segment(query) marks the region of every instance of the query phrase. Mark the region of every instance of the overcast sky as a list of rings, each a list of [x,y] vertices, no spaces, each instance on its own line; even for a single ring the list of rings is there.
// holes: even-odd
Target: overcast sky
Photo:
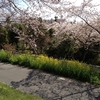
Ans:
[[[79,5],[81,4],[83,0],[69,0],[73,2],[76,1],[76,4]],[[93,2],[93,4],[100,4],[100,0],[92,0]],[[86,0],[86,1],[87,1],[88,0]]]
[[[52,10],[49,9],[49,10],[47,8],[44,8],[42,7],[41,11],[38,10],[38,11],[36,10],[37,11],[37,16],[40,12],[41,16],[43,16],[43,17],[46,16],[47,19],[49,18],[49,19],[53,17],[54,18],[57,15],[57,13],[52,12]],[[81,3],[82,3],[83,0],[69,0],[70,2],[76,2],[75,5],[80,6]],[[18,0],[20,5],[23,5],[21,6],[22,8],[27,8],[27,6],[24,3],[23,4],[21,0]],[[92,0],[93,4],[97,5],[100,4],[100,0]],[[100,9],[100,6],[98,6],[98,9]],[[46,14],[45,12],[47,12]],[[35,9],[34,10],[35,11]],[[43,11],[41,12],[41,11]],[[43,15],[44,14],[44,16]],[[65,0],[66,1],[66,0]],[[87,1],[87,0],[86,0]],[[51,17],[50,16],[51,16]]]
[[[68,0],[71,2],[77,2],[74,4],[79,5],[83,2],[81,1],[85,1],[83,0]],[[21,6],[25,8],[26,6],[25,2],[24,4],[22,0],[18,0],[18,1],[20,5]],[[93,4],[100,4],[100,0],[92,0]],[[66,1],[67,0],[65,0],[65,1]],[[88,0],[86,0],[86,1],[87,1]]]

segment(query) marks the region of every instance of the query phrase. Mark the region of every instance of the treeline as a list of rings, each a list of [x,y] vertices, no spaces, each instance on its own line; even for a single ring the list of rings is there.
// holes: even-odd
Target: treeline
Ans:
[[[81,61],[87,63],[96,65],[100,65],[100,42],[96,41],[95,40],[97,39],[95,36],[94,40],[90,41],[90,36],[87,34],[84,35],[89,37],[88,38],[84,38],[81,42],[81,38],[76,36],[74,36],[76,35],[71,33],[72,29],[69,31],[64,32],[66,33],[61,33],[61,35],[56,35],[54,34],[58,31],[53,28],[52,27],[48,29],[42,20],[42,19],[37,21],[38,24],[31,25],[35,26],[32,28],[32,26],[30,27],[31,26],[27,24],[27,27],[25,24],[21,23],[14,23],[14,22],[9,24],[9,26],[5,25],[6,26],[0,25],[0,49],[3,49],[14,52],[30,53],[41,54],[48,55],[48,56],[60,59],[69,59]],[[81,27],[81,31],[83,30]],[[87,31],[88,33],[90,32],[88,31]],[[87,28],[85,25],[84,26]],[[91,38],[92,40],[92,37]]]

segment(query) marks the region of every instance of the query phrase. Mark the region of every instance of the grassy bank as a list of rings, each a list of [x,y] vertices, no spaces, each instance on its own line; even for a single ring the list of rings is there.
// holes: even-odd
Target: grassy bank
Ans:
[[[50,72],[55,74],[67,77],[76,79],[78,80],[87,82],[95,84],[100,84],[100,75],[98,69],[94,68],[95,67],[90,67],[90,66],[84,63],[81,63],[77,61],[69,60],[71,61],[67,60],[60,60],[56,59],[41,55],[37,55],[25,54],[13,54],[10,52],[6,52],[8,51],[1,50],[0,53],[0,61],[4,62],[8,62],[14,64],[16,64],[31,68],[34,68],[46,71],[46,72]]]
[[[15,89],[8,86],[2,83],[0,83],[0,100],[44,100],[40,98],[39,97],[28,94],[20,92],[21,91],[15,90]]]

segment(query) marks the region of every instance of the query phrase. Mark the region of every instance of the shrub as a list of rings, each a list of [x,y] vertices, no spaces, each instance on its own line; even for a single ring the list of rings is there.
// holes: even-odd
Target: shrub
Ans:
[[[9,56],[10,52],[8,55],[8,52],[7,52],[2,49],[0,52],[0,61],[6,62],[7,61],[8,61],[10,54]]]
[[[0,61],[4,61],[9,62],[13,64],[17,64],[25,66],[30,68],[34,68],[42,70],[63,76],[72,78],[83,81],[85,81],[95,84],[93,83],[98,84],[100,84],[100,70],[98,70],[98,69],[94,67],[90,67],[90,66],[84,63],[80,63],[79,61],[69,60],[64,60],[66,59],[62,60],[54,59],[55,58],[45,56],[43,55],[38,55],[22,54],[12,54],[11,52],[7,52],[3,50],[1,50],[0,53]]]
[[[74,58],[74,54],[76,51],[76,47],[74,46],[75,42],[75,41],[69,38],[63,41],[60,41],[62,42],[57,44],[56,42],[56,45],[58,46],[54,46],[53,48],[53,46],[49,48],[46,52],[48,56],[51,56],[57,58],[61,58],[65,59],[63,58],[72,59]]]

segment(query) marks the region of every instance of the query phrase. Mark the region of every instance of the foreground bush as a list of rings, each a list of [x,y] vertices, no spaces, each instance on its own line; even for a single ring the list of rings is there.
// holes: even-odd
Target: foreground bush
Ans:
[[[61,60],[55,59],[45,56],[41,55],[37,55],[23,54],[13,54],[10,52],[6,52],[8,51],[1,50],[0,53],[0,60],[2,61],[11,62],[9,63],[21,65],[31,68],[34,68],[42,70],[56,74],[67,77],[73,78],[79,80],[96,84],[100,84],[100,74],[99,69],[94,68],[96,67],[91,67],[88,65],[84,63],[81,63],[77,61],[65,60]]]

